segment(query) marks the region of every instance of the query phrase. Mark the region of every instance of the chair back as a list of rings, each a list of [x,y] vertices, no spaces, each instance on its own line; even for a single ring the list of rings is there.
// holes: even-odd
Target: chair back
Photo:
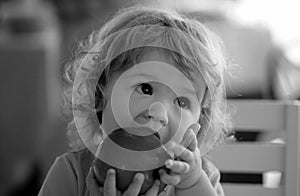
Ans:
[[[239,142],[235,141],[227,142],[210,153],[210,157],[212,161],[222,173],[259,173],[263,174],[269,172],[280,172],[281,176],[281,182],[279,186],[274,187],[264,186],[264,184],[227,183],[223,182],[222,183],[226,196],[300,196],[299,188],[300,184],[300,126],[300,102],[296,101],[292,101],[288,102],[284,101],[266,100],[228,100],[228,106],[233,108],[232,121],[233,119],[234,130],[251,132],[252,131],[260,131],[269,134],[275,134],[280,135],[283,142],[275,143],[268,141]]]

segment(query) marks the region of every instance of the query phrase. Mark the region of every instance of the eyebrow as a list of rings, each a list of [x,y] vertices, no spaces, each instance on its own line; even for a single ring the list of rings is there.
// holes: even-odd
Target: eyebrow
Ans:
[[[138,73],[134,74],[130,77],[140,77],[138,76],[152,77],[153,79],[153,76],[148,74],[142,73]]]
[[[197,91],[195,89],[193,90],[189,88],[183,87],[183,91],[184,89],[188,94],[197,95]]]

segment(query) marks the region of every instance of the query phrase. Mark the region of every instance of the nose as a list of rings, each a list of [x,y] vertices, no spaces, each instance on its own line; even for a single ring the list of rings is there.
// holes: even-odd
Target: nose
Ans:
[[[149,116],[152,120],[157,121],[158,121],[163,125],[161,126],[166,126],[168,123],[168,115],[166,107],[161,103],[159,102],[155,102],[151,104],[149,108]]]

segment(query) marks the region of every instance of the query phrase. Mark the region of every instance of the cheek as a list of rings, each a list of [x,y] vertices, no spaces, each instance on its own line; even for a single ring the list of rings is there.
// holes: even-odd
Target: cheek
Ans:
[[[131,105],[130,107],[130,97],[132,93],[131,89],[126,81],[120,81],[116,84],[112,85],[109,93],[108,93],[110,96],[107,103],[106,108],[104,111],[105,114],[103,118],[103,123],[102,123],[104,128],[109,128],[110,130],[115,129],[121,127],[127,127],[131,126],[130,122],[132,122],[134,116],[132,115],[130,110],[132,110],[134,114],[136,109],[134,102],[132,107]]]
[[[183,125],[184,123],[187,127],[187,128],[191,125],[195,123],[198,123],[200,116],[200,109],[196,109],[192,111],[182,112],[182,117]]]
[[[151,105],[151,100],[152,102],[150,95],[149,97],[145,96],[140,96],[135,94],[137,93],[132,93],[130,96],[128,106],[129,104],[129,111],[132,118],[133,118],[140,114],[140,113],[145,111],[148,110],[150,105]]]
[[[172,134],[171,136],[173,141],[177,142],[177,143],[181,142],[185,133],[192,124],[197,123],[198,123],[198,118],[199,114],[195,114],[190,112],[183,112],[182,111],[181,116],[178,114],[175,119],[174,117],[172,122],[170,125],[171,131],[172,129]],[[171,139],[170,137],[169,139]]]
[[[110,106],[110,104],[112,103],[108,102],[105,108],[102,113],[102,125],[101,125],[102,127],[106,133],[107,134],[108,134],[119,127],[116,121],[112,112],[112,110]]]
[[[197,123],[197,118],[195,116],[191,115],[183,115],[181,122],[181,126],[185,133],[186,130],[187,132],[187,130],[192,124]]]

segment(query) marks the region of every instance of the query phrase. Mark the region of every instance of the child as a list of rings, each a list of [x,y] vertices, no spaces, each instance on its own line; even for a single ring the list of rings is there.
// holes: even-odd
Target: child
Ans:
[[[222,188],[219,181],[220,175],[216,167],[203,156],[211,149],[225,136],[228,129],[228,121],[225,113],[223,73],[226,66],[217,37],[200,23],[192,19],[188,19],[173,13],[149,8],[133,7],[122,10],[99,31],[92,33],[88,40],[80,45],[73,62],[66,66],[66,108],[72,119],[68,127],[68,133],[71,139],[71,145],[75,150],[57,158],[51,168],[38,195],[103,195],[107,196],[116,195],[138,195],[145,177],[140,173],[136,174],[127,190],[122,193],[116,189],[116,178],[114,170],[109,170],[103,185],[98,183],[91,166],[98,146],[105,135],[120,127],[145,125],[158,132],[162,143],[166,146],[169,153],[174,155],[176,159],[166,161],[165,165],[169,170],[163,169],[159,171],[160,179],[155,181],[145,195],[224,195]],[[159,192],[159,186],[162,182],[167,185],[163,192]]]

